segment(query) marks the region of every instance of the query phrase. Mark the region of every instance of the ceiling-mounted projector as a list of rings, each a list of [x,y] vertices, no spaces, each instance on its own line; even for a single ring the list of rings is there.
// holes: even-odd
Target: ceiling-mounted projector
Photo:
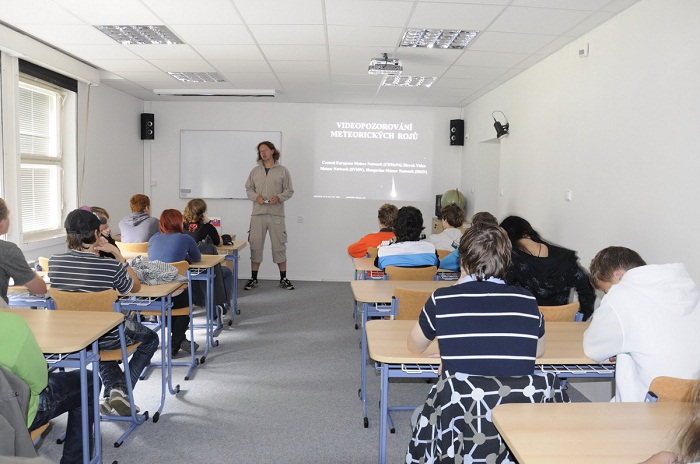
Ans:
[[[368,74],[373,75],[400,75],[403,69],[399,60],[395,58],[388,58],[387,54],[383,54],[383,58],[373,58],[370,62],[368,69]]]

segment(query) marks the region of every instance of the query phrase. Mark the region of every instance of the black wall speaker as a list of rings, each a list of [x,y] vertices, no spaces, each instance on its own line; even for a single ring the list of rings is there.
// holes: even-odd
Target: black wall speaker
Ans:
[[[141,140],[154,140],[154,113],[141,113]]]
[[[437,196],[436,194],[435,205],[435,217],[439,219],[441,219],[441,211],[442,207],[441,202],[442,198],[442,194],[438,194]]]
[[[450,120],[450,145],[455,146],[464,146],[464,120],[460,119]]]

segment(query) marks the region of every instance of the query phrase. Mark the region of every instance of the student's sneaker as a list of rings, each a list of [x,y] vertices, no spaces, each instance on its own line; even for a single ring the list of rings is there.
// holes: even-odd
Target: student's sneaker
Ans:
[[[130,404],[128,396],[122,391],[114,387],[110,392],[109,405],[118,415],[123,416],[130,416],[131,414]],[[136,411],[137,413],[141,410],[136,406]]]
[[[113,410],[111,406],[110,407],[108,398],[102,398],[100,401],[100,405],[99,410],[101,415],[111,415],[113,414]]]
[[[252,279],[248,280],[244,287],[244,290],[251,290],[258,287],[258,280],[256,279]]]
[[[286,277],[282,279],[280,279],[279,287],[288,290],[294,290],[295,288],[291,282]]]
[[[191,343],[189,340],[185,339],[181,342],[180,347],[180,349],[189,354],[191,354]],[[199,345],[195,342],[194,344],[195,350],[196,352],[199,348]]]

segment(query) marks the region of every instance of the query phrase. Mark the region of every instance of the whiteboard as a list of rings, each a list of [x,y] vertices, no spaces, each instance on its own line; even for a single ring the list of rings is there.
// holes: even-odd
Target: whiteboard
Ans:
[[[247,199],[245,184],[250,172],[256,164],[257,156],[257,145],[261,142],[270,140],[281,153],[281,132],[265,131],[201,130],[182,130],[180,134],[180,181],[179,186],[180,198],[229,199]]]

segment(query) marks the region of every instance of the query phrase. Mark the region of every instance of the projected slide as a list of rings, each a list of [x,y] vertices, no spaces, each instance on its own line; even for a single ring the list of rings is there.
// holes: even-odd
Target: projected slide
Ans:
[[[379,200],[390,201],[424,201],[431,196],[433,134],[431,130],[432,120],[431,115],[415,110],[400,111],[392,110],[319,109],[317,113],[317,142],[314,167],[314,197],[318,198]]]

